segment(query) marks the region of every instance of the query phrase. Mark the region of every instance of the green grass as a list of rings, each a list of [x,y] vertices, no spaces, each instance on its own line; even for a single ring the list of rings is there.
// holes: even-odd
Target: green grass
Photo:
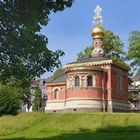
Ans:
[[[22,113],[16,116],[4,116],[0,117],[0,139],[27,140],[45,140],[43,139],[52,140],[102,140],[100,139],[107,140],[136,140],[140,139],[140,114],[128,113],[62,113],[58,114],[58,113],[54,114],[42,113]]]

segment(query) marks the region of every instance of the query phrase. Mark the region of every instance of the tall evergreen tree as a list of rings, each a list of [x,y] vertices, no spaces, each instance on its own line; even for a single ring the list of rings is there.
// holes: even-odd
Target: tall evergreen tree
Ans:
[[[37,87],[35,87],[33,95],[34,96],[33,103],[32,101],[33,106],[32,107],[33,111],[41,111],[42,107],[42,93],[40,88],[38,84]]]

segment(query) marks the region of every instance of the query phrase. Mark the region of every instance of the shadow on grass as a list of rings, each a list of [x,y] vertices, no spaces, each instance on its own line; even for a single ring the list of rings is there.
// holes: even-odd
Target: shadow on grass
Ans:
[[[92,131],[89,129],[80,128],[79,131],[80,132],[74,133],[76,132],[66,134],[66,133],[55,136],[49,137],[35,138],[15,137],[17,138],[2,138],[2,140],[103,140],[101,139],[106,140],[136,140],[140,139],[140,126],[129,126],[125,127],[113,126],[108,126],[108,127],[97,129],[96,131]],[[47,131],[46,134],[47,136]]]

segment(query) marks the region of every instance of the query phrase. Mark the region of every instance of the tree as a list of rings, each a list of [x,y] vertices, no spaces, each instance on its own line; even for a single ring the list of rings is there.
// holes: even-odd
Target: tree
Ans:
[[[123,59],[124,55],[125,57],[125,52],[123,50],[123,44],[120,39],[119,36],[115,35],[113,32],[106,30],[104,34],[103,45],[104,53],[106,58],[116,59],[119,60]],[[79,60],[83,58],[87,58],[91,57],[91,53],[93,49],[93,46],[92,46],[85,48],[84,52],[82,52],[78,53],[78,57],[77,59]]]
[[[93,48],[91,45],[90,47],[86,47],[84,50],[84,52],[81,52],[77,54],[78,56],[77,60],[79,60],[83,58],[87,58],[91,57],[91,55]]]
[[[47,78],[47,82],[49,82],[60,77],[65,74],[65,69],[61,67],[60,67],[57,69],[56,70],[53,74],[53,75]]]
[[[20,79],[27,77],[32,77],[39,76],[46,71],[52,71],[54,67],[58,67],[61,63],[59,59],[60,56],[64,55],[64,52],[60,50],[53,52],[46,47],[48,43],[48,39],[43,35],[39,33],[42,27],[47,25],[49,20],[49,15],[51,11],[55,12],[64,10],[67,7],[71,7],[73,0],[58,0],[54,1],[50,0],[2,0],[0,3],[0,59],[0,75],[2,80],[8,77],[13,76]]]
[[[131,61],[130,62],[130,66],[134,69],[132,70],[137,72],[134,74],[140,74],[140,31],[132,31],[129,36],[128,40],[129,42],[129,47],[128,49],[127,60]]]
[[[42,93],[40,87],[39,89],[39,85],[38,84],[36,88],[35,86],[34,94],[33,92],[34,98],[32,103],[33,105],[33,109],[32,107],[33,111],[41,111],[42,105]]]
[[[20,108],[20,105],[21,101],[19,97],[20,89],[20,88],[15,87],[8,85],[1,85],[0,83],[0,115],[4,115],[9,114],[16,115],[18,112]]]
[[[39,34],[42,27],[47,25],[49,21],[49,14],[52,12],[63,11],[66,7],[71,7],[73,0],[44,0],[1,0],[0,3],[0,83],[6,84],[7,80],[11,79],[13,77],[19,82],[18,87],[22,87],[23,91],[22,98],[24,102],[30,104],[30,87],[31,81],[34,77],[38,77],[42,74],[47,71],[52,71],[56,67],[60,66],[61,64],[59,57],[64,55],[64,52],[60,50],[54,52],[50,50],[46,47],[48,43],[48,38],[43,35]]]
[[[134,74],[135,75],[140,75],[140,31],[132,31],[129,36],[128,38],[129,44],[127,56],[127,59],[130,63],[131,68],[132,66],[132,71]],[[136,100],[140,101],[140,99],[138,95],[140,94],[138,94],[140,91],[140,85],[136,85],[138,86],[135,86],[135,92],[131,92],[129,93],[129,97],[130,101],[135,99]]]
[[[65,74],[65,72],[64,68],[61,67],[57,69],[53,74],[52,78],[55,79]]]

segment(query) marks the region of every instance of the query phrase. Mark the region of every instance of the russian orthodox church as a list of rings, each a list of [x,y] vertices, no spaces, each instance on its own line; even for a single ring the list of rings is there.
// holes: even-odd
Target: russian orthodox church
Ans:
[[[58,78],[47,83],[48,98],[45,110],[48,112],[72,112],[76,111],[81,112],[89,112],[93,111],[100,112],[126,112],[130,111],[128,100],[128,75],[129,67],[123,64],[110,59],[104,57],[103,42],[104,34],[104,30],[101,24],[102,20],[101,12],[102,10],[98,4],[95,10],[95,15],[94,19],[95,21],[95,25],[92,30],[93,46],[92,57],[69,63],[64,66],[65,71],[64,75]]]

